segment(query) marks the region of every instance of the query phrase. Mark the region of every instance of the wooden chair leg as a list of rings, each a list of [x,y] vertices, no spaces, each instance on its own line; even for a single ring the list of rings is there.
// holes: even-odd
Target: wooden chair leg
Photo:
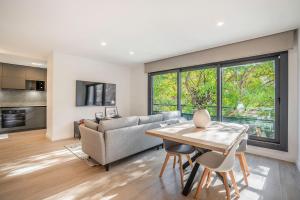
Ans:
[[[162,177],[163,174],[168,162],[170,155],[168,152],[165,158],[165,160],[161,169],[159,177]]]
[[[201,194],[202,189],[206,182],[209,171],[207,168],[205,168],[202,174],[201,178],[197,187],[197,188],[194,198],[199,199]]]
[[[184,182],[183,178],[184,180],[184,175],[182,163],[182,158],[180,154],[178,155],[179,159],[179,167],[180,171],[181,183],[182,188],[184,188]]]
[[[211,176],[212,176],[212,172],[213,171],[209,170],[207,179],[207,183],[205,184],[207,184],[206,188],[209,188],[212,181]]]
[[[175,168],[176,162],[176,155],[174,155],[173,168]]]
[[[243,155],[239,153],[238,155],[237,153],[237,156],[239,160],[241,169],[243,173],[244,180],[246,185],[248,186],[247,174],[246,171],[244,161],[242,156]]]
[[[222,172],[221,174],[223,178],[224,182],[224,184],[226,192],[227,200],[230,200],[231,199],[230,194],[230,189],[228,185],[227,176],[227,172]]]
[[[235,192],[238,198],[239,197],[240,197],[239,189],[238,189],[236,181],[234,175],[233,171],[231,171],[233,170],[229,171],[229,174],[233,185],[235,190]]]
[[[191,156],[187,154],[186,156],[188,161],[191,168],[193,169],[193,163],[190,157]]]
[[[245,169],[248,177],[250,174],[247,162],[246,158],[245,153],[241,153],[243,158]]]

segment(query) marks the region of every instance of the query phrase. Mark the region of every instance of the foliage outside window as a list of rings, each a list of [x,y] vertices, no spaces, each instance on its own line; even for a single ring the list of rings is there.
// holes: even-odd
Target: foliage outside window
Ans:
[[[217,113],[217,72],[216,68],[210,68],[206,69],[197,70],[182,72],[181,75],[181,102],[182,112],[183,116],[187,118],[187,119],[191,119],[195,110],[202,109],[207,109],[210,113],[213,119],[216,119]]]
[[[225,121],[234,122],[244,124],[248,124],[250,128],[249,133],[250,135],[258,137],[263,137],[271,139],[275,139],[275,65],[274,60],[268,60],[270,61],[259,62],[248,64],[225,67],[222,72],[222,120]]]
[[[152,77],[153,83],[153,113],[159,113],[165,111],[172,111],[177,110],[177,73],[168,73],[164,74],[156,75]]]
[[[199,109],[207,109],[214,120],[245,124],[249,124],[249,142],[254,145],[281,150],[287,150],[287,112],[288,108],[287,104],[288,56],[287,51],[282,53],[243,59],[237,61],[220,63],[213,65],[181,68],[176,70],[161,73],[157,72],[149,76],[151,81],[150,88],[151,88],[150,105],[149,110],[151,114],[167,111],[180,110],[184,118],[191,120],[194,112]]]

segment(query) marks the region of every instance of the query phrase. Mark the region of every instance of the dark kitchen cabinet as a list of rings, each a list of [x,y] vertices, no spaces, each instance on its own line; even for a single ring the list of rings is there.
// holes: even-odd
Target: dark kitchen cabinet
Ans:
[[[0,114],[0,134],[3,133],[8,133],[12,132],[28,130],[41,129],[45,129],[46,127],[46,106],[34,106],[32,107],[24,107],[10,108],[6,107],[4,108],[0,108],[1,113]],[[19,114],[24,112],[25,114],[25,118],[21,120],[23,120],[21,125],[16,123],[17,125],[13,128],[10,124],[10,127],[6,126],[7,122],[5,120],[5,114],[10,113],[11,113],[11,117],[13,113],[17,113]],[[10,121],[12,120],[11,118]]]

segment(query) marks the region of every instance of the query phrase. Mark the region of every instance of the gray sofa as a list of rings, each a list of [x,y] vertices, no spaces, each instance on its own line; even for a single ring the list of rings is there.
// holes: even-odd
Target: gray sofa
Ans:
[[[178,123],[184,120],[179,111],[173,111],[171,112],[165,112],[160,114],[145,116],[135,116],[116,119],[102,121],[98,124],[90,120],[85,120],[83,124],[79,126],[81,136],[82,150],[88,155],[102,165],[105,165],[107,172],[109,169],[109,164],[113,162],[137,153],[162,144],[162,140],[158,138],[145,135],[145,131],[148,130],[161,127],[161,124],[173,124]]]

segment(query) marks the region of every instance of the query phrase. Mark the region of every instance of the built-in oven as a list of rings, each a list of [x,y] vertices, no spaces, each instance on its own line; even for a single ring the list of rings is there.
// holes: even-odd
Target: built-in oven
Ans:
[[[23,109],[17,109],[19,110],[11,109],[1,110],[2,120],[2,128],[11,128],[16,127],[25,126],[26,122],[26,111]]]

